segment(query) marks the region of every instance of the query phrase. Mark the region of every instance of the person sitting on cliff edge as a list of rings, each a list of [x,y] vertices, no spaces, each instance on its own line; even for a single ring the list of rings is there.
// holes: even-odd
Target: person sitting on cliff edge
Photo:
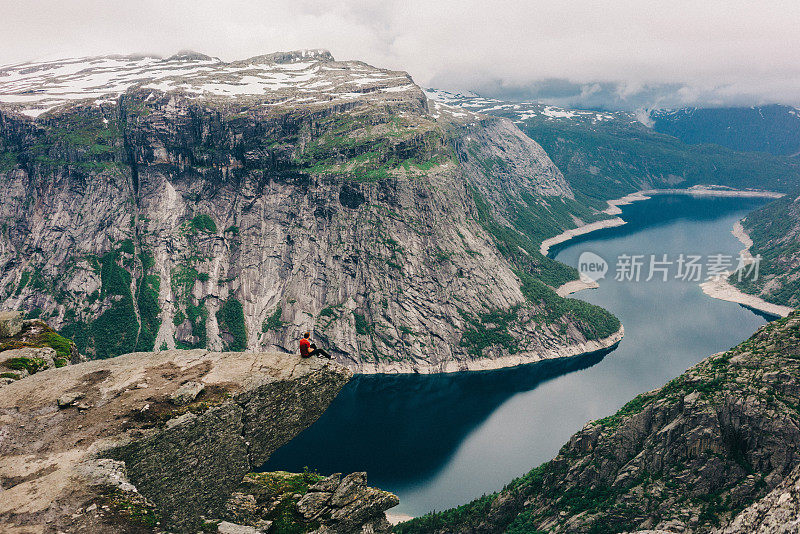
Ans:
[[[310,337],[310,332],[306,331],[303,336],[299,343],[301,358],[308,358],[317,355],[321,355],[329,359],[333,359],[331,355],[323,349],[317,348],[315,344],[311,343],[309,339]]]

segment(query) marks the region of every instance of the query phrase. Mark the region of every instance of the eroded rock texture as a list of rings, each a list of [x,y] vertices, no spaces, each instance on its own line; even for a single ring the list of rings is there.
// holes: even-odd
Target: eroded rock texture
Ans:
[[[176,531],[195,531],[203,525],[202,517],[219,519],[232,492],[240,485],[245,474],[258,468],[271,454],[318,418],[353,373],[333,362],[274,353],[214,353],[196,350],[130,354],[109,360],[89,362],[41,372],[4,387],[0,400],[0,530],[34,532],[101,532],[159,528]],[[200,382],[204,387],[189,404],[175,405],[173,395],[189,382]]]

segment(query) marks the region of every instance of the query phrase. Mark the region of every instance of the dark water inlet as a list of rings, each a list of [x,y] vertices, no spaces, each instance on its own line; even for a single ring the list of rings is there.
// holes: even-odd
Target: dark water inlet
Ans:
[[[515,477],[553,457],[564,442],[588,421],[609,415],[639,393],[659,387],[705,357],[743,341],[765,322],[764,317],[736,304],[705,297],[696,282],[682,281],[619,282],[613,279],[615,259],[624,254],[661,254],[736,255],[742,246],[729,232],[736,221],[766,201],[762,199],[660,197],[623,207],[625,226],[598,231],[562,245],[555,253],[558,260],[575,266],[582,251],[592,251],[607,260],[610,270],[598,289],[580,292],[574,296],[605,307],[621,318],[627,335],[614,351],[494,371],[437,375],[359,376],[349,383],[318,422],[272,456],[263,469],[302,470],[305,466],[323,473],[367,470],[370,484],[397,493],[402,503],[394,512],[416,515],[457,505],[498,489]]]

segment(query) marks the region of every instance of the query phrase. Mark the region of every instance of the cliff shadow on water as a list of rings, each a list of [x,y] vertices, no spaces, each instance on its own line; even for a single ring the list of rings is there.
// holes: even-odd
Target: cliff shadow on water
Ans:
[[[389,480],[392,486],[419,483],[436,475],[447,463],[467,435],[486,420],[500,405],[517,393],[529,391],[554,378],[593,366],[614,350],[616,346],[609,349],[588,354],[491,371],[420,375],[357,375],[342,391],[322,417],[313,425],[273,455],[261,470],[301,470],[306,467],[323,473],[363,471],[370,473],[370,483],[377,485]],[[386,450],[395,453],[387,459]]]

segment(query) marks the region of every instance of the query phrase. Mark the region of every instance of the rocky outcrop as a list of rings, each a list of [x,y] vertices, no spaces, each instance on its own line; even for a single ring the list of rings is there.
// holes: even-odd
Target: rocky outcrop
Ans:
[[[763,498],[743,511],[726,527],[715,530],[713,534],[788,534],[800,531],[800,468],[797,468],[779,485]]]
[[[86,358],[79,353],[74,343],[58,334],[43,321],[38,319],[24,320],[23,312],[1,312],[0,317],[0,387],[6,385],[40,371],[86,361]]]
[[[388,533],[391,529],[384,512],[398,504],[399,500],[394,494],[366,486],[366,473],[353,473],[343,477],[339,474],[323,477],[314,473],[297,474],[282,472],[267,473],[253,473],[246,476],[242,484],[226,503],[226,520],[230,523],[267,531],[282,532],[288,520],[295,528],[294,532],[306,532],[315,534]]]
[[[0,339],[6,338],[10,338],[17,335],[22,330],[24,313],[20,312],[5,311],[7,312],[0,312]]]
[[[169,58],[99,58],[71,68],[75,94],[53,89],[63,83],[58,63],[36,64],[10,73],[1,93],[13,94],[13,102],[0,103],[0,224],[0,308],[36,310],[90,356],[104,358],[131,351],[182,348],[295,352],[298,336],[307,329],[341,363],[361,372],[402,372],[491,368],[494,362],[532,361],[598,343],[606,347],[620,324],[603,310],[561,299],[550,289],[575,276],[574,270],[539,256],[537,238],[574,225],[573,212],[586,219],[595,212],[574,200],[569,185],[541,148],[504,119],[463,117],[437,112],[407,74],[350,62],[338,62],[322,51],[299,51],[227,63],[192,53]],[[100,71],[111,81],[99,87],[92,81]],[[37,99],[26,96],[35,85]]]
[[[791,515],[791,478],[800,464],[800,342],[800,313],[796,312],[788,317],[766,325],[747,341],[725,353],[713,355],[658,390],[642,394],[623,407],[617,414],[591,423],[572,437],[553,460],[510,483],[504,490],[454,510],[420,518],[394,528],[396,532],[484,533],[515,532],[620,532],[646,530],[673,532],[706,532],[731,522],[739,512],[788,480],[779,495],[768,498],[761,507],[785,506],[788,511],[775,510],[776,518]],[[731,525],[757,525],[764,512],[751,512]]]
[[[131,354],[104,361],[95,361],[44,371],[4,387],[0,405],[0,530],[34,532],[81,532],[136,531],[141,528],[196,532],[206,518],[222,518],[226,503],[245,475],[262,465],[273,452],[318,418],[352,374],[346,368],[326,361],[272,353],[214,353],[198,350]],[[186,394],[193,382],[204,386],[190,401]]]

